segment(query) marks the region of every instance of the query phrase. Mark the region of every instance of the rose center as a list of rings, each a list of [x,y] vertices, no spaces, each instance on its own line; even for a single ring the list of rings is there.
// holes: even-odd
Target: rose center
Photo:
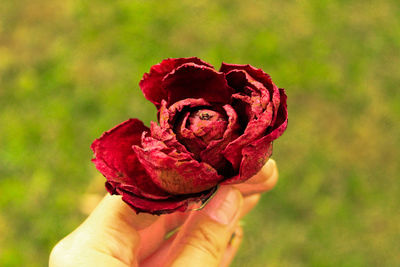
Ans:
[[[201,109],[190,114],[188,122],[189,123],[188,128],[190,130],[197,136],[203,139],[207,143],[213,140],[222,138],[225,131],[227,125],[227,121],[225,117],[221,114],[219,112],[207,109]]]

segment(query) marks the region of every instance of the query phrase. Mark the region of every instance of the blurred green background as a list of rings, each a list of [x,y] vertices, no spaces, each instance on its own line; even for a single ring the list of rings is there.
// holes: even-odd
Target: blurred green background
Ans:
[[[220,62],[251,64],[268,72],[278,86],[286,88],[289,102],[289,128],[275,144],[274,155],[280,170],[280,181],[274,190],[263,196],[261,203],[245,220],[245,239],[232,266],[400,266],[400,34],[400,2],[396,0],[370,1],[366,0],[256,1],[223,0],[219,1],[123,0],[110,1],[54,0],[0,0],[0,266],[45,266],[52,246],[85,218],[84,196],[90,193],[104,193],[103,182],[90,160],[92,156],[89,146],[102,132],[130,117],[142,118],[146,124],[155,119],[155,109],[141,94],[138,83],[143,73],[166,57],[198,56],[219,68]]]

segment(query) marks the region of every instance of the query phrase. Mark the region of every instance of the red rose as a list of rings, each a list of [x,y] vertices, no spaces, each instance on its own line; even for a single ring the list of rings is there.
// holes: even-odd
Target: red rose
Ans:
[[[287,115],[286,96],[283,89],[279,89],[272,81],[269,75],[249,65],[223,64],[218,72],[209,64],[197,58],[189,58],[167,59],[152,67],[149,73],[144,74],[140,86],[146,98],[157,106],[159,123],[152,122],[149,129],[140,120],[130,119],[103,134],[100,138],[94,141],[91,147],[95,155],[93,161],[100,172],[107,178],[106,187],[111,194],[117,194],[137,212],[146,212],[154,214],[170,213],[177,210],[185,211],[191,202],[206,201],[215,190],[218,184],[231,184],[240,183],[250,178],[259,171],[271,155],[273,141],[283,133],[287,125]]]

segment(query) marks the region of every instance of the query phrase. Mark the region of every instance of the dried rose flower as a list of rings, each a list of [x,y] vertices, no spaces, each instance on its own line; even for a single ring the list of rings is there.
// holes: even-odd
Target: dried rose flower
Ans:
[[[158,123],[152,122],[149,129],[139,119],[130,119],[113,128],[94,141],[91,147],[95,156],[93,160],[97,169],[107,178],[106,187],[110,194],[121,194],[123,200],[137,212],[156,214],[170,213],[176,211],[185,211],[192,202],[206,201],[213,193],[219,184],[234,184],[244,182],[258,172],[272,154],[272,141],[278,138],[287,128],[287,109],[285,92],[274,84],[268,74],[249,65],[223,64],[218,72],[211,65],[197,58],[188,58],[166,59],[151,68],[149,73],[144,74],[140,86],[146,98],[156,106],[158,111]]]

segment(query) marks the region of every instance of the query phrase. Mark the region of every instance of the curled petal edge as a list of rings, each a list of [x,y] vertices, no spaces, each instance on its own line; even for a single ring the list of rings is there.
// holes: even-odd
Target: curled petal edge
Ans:
[[[152,66],[149,72],[144,74],[142,80],[138,83],[145,97],[150,101],[158,108],[160,107],[162,99],[167,99],[167,92],[161,87],[161,83],[164,77],[178,67],[186,63],[195,63],[195,64],[212,68],[214,67],[208,63],[203,61],[196,57],[191,57],[187,58],[169,58],[164,60],[160,63]]]

